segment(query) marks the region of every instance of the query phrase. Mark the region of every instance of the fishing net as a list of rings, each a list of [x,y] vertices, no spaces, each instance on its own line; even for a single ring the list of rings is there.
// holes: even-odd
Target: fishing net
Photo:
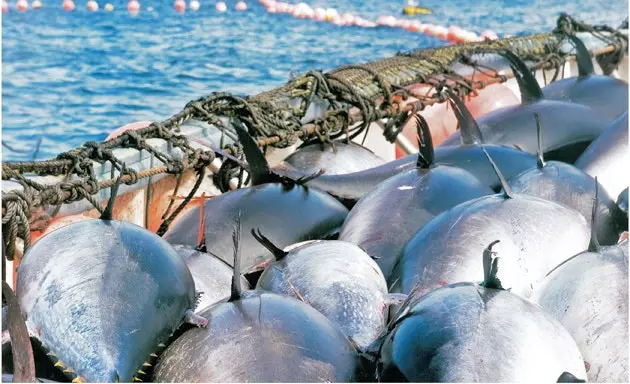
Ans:
[[[216,158],[241,154],[238,143],[222,145],[223,153],[195,148],[179,128],[185,121],[196,120],[211,124],[224,131],[230,130],[226,117],[244,122],[261,147],[285,148],[300,140],[307,141],[313,139],[328,141],[342,137],[351,139],[365,132],[371,123],[389,118],[383,132],[387,140],[394,142],[406,118],[430,105],[446,101],[441,90],[448,89],[463,98],[491,84],[505,82],[509,77],[475,62],[474,55],[498,53],[508,49],[532,64],[532,70],[556,70],[551,82],[556,80],[569,56],[560,49],[567,37],[579,32],[588,33],[604,42],[606,47],[593,52],[604,72],[609,75],[618,65],[627,49],[627,36],[610,27],[588,25],[564,14],[559,17],[556,30],[548,33],[402,52],[392,57],[364,64],[343,66],[328,72],[309,71],[293,79],[284,86],[250,97],[242,97],[227,93],[217,93],[189,102],[182,111],[167,119],[136,131],[128,131],[113,140],[98,143],[92,141],[49,160],[28,162],[3,162],[1,178],[19,183],[22,187],[2,194],[3,253],[7,260],[13,260],[18,238],[23,244],[24,252],[30,247],[30,230],[44,228],[59,209],[51,215],[36,209],[43,206],[58,206],[86,199],[98,209],[102,209],[93,196],[99,191],[113,186],[117,172],[122,182],[129,185],[159,174],[179,175],[190,170],[197,172],[197,181],[190,192],[173,212],[166,216],[157,234],[163,234],[182,208],[192,200],[210,163]],[[124,167],[123,161],[113,152],[122,147],[151,153],[162,165],[140,172]],[[213,180],[225,191],[229,177],[243,173],[236,162],[227,160]],[[173,148],[178,148],[183,155],[175,157],[161,151],[148,143],[149,139],[164,139]],[[456,73],[451,67],[456,61],[483,75],[481,80]],[[53,185],[45,185],[30,179],[29,175],[48,175],[63,176],[63,180]],[[93,171],[96,164],[111,164],[111,178],[100,182]],[[304,121],[308,110],[316,102],[327,106],[323,115],[310,121]],[[407,87],[414,84],[425,84],[437,91],[426,95],[413,94]],[[417,102],[401,104],[413,95]]]

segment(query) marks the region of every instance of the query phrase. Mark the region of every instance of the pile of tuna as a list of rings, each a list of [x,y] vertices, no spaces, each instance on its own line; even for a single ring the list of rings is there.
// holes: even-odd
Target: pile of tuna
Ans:
[[[493,382],[629,382],[628,373],[628,155],[628,84],[618,79],[594,74],[590,56],[579,39],[572,39],[578,48],[579,76],[555,82],[542,89],[522,61],[509,51],[504,52],[520,85],[523,104],[498,110],[475,121],[458,96],[445,91],[459,122],[459,132],[434,149],[429,126],[416,114],[420,152],[387,164],[361,145],[307,143],[272,170],[242,123],[233,121],[246,157],[251,186],[217,196],[179,218],[162,239],[145,229],[110,217],[112,202],[100,219],[70,224],[43,237],[26,253],[18,270],[16,293],[30,335],[38,378],[56,381],[135,382],[347,382],[366,381]],[[12,373],[10,338],[3,337],[3,373]]]

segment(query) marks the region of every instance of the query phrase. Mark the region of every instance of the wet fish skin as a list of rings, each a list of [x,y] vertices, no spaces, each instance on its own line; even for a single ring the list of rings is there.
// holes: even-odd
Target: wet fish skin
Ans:
[[[183,259],[190,271],[194,281],[196,291],[201,294],[198,300],[195,313],[199,313],[217,302],[230,296],[230,288],[232,277],[234,273],[233,268],[222,260],[205,252],[201,252],[183,245],[174,245],[173,248]],[[242,276],[241,283],[245,289],[250,289],[250,286],[246,279]]]
[[[573,166],[562,162],[552,161],[545,163],[542,168],[534,168],[526,171],[509,180],[509,184],[513,192],[534,196],[570,207],[581,213],[589,223],[592,215],[592,203],[595,192],[595,179]],[[618,208],[613,200],[606,191],[599,188],[599,202],[597,212],[597,232],[599,241],[606,245],[611,245],[616,243],[621,231],[618,225],[620,213]]]
[[[335,140],[333,144],[329,143],[321,143],[317,142],[303,146],[283,160],[285,163],[299,171],[308,174],[313,174],[324,168],[325,174],[330,175],[344,174],[357,172],[376,167],[386,163],[384,160],[365,147],[353,142],[347,143],[345,141]]]
[[[348,212],[347,208],[332,197],[318,190],[297,185],[288,188],[280,183],[266,183],[257,186],[243,188],[220,195],[206,202],[204,208],[204,236],[207,251],[233,267],[232,221],[225,219],[233,217],[238,210],[242,211],[242,223],[244,233],[249,233],[252,229],[259,228],[276,244],[290,244],[306,240],[319,239],[338,232]],[[163,238],[172,244],[185,245],[196,248],[200,221],[200,208],[195,207],[173,223]],[[248,273],[263,269],[261,265],[273,259],[273,255],[251,236],[245,236],[242,241],[242,249],[243,253],[242,266],[243,273]]]
[[[381,183],[357,203],[350,212],[341,229],[339,239],[356,244],[373,257],[383,273],[387,281],[391,281],[391,277],[395,263],[405,245],[417,231],[442,212],[466,201],[493,193],[492,189],[484,185],[469,172],[455,167],[437,166],[429,170],[417,169],[404,172],[392,177]]]
[[[217,304],[201,314],[210,320],[208,328],[198,328],[189,330],[171,344],[163,353],[156,368],[154,378],[156,382],[349,382],[355,381],[357,366],[357,355],[347,338],[323,315],[308,305],[294,298],[261,291],[248,291],[237,301]]]
[[[502,259],[501,268],[504,273],[502,280],[505,288],[511,288],[511,292],[526,298],[530,296],[534,285],[559,263],[589,247],[590,228],[586,220],[579,212],[559,204],[528,195],[514,194],[513,199],[500,195],[490,195],[463,203],[439,215],[415,234],[405,247],[394,271],[399,278],[394,290],[408,294],[419,283],[419,294],[425,294],[441,286],[461,281],[476,281],[481,272],[481,267],[478,262],[479,256],[491,241],[500,240]]]
[[[43,237],[28,250],[19,268],[16,293],[26,317],[29,331],[39,339],[45,347],[53,353],[58,364],[89,381],[105,382],[130,381],[159,343],[164,341],[185,320],[187,313],[195,307],[195,291],[193,279],[186,265],[168,243],[149,231],[129,223],[109,220],[89,220],[63,227]]]
[[[601,135],[596,140],[592,142],[574,163],[576,167],[593,177],[597,177],[599,182],[608,193],[612,197],[618,196],[618,194],[630,185],[630,179],[628,175],[627,165],[630,161],[628,142],[628,114],[627,112],[609,125]]]
[[[628,240],[620,244],[580,253],[560,265],[549,274],[533,294],[532,299],[564,326],[575,340],[585,360],[589,364],[588,380],[592,382],[628,382]]]
[[[448,285],[435,290],[425,296],[414,297],[406,312],[396,320],[393,329],[386,337],[381,347],[378,364],[379,381],[388,382],[555,382],[564,371],[569,372],[579,378],[584,378],[586,374],[580,352],[568,332],[554,319],[537,306],[506,291],[488,288],[472,283],[465,282]]]
[[[376,263],[361,249],[355,245],[344,241],[318,241],[297,247],[289,252],[281,259],[273,262],[265,269],[258,282],[256,288],[297,298],[307,303],[324,315],[361,349],[365,349],[379,337],[386,326],[388,310],[388,295],[386,281]]]

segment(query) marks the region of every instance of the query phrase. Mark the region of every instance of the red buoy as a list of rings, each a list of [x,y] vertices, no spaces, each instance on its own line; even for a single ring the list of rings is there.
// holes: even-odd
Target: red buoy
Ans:
[[[72,11],[75,9],[75,5],[73,1],[74,0],[64,0],[62,4],[63,9],[67,11]]]
[[[130,13],[134,14],[138,13],[140,9],[140,5],[138,1],[136,0],[133,0],[129,1],[127,8]]]
[[[88,11],[93,12],[97,11],[99,8],[99,7],[98,3],[94,0],[88,0],[87,5],[86,4]]]
[[[184,12],[186,8],[186,4],[184,0],[176,0],[174,4],[174,8],[179,12]]]
[[[4,0],[2,0],[2,12],[5,12],[5,14],[8,10],[8,3]]]
[[[16,8],[19,9],[17,10],[23,12],[27,10],[28,8],[28,4],[27,0],[18,0],[16,4]]]

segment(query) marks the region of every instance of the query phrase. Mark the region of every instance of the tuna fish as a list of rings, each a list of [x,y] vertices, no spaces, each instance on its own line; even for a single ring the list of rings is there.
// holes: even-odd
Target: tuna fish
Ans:
[[[579,212],[559,204],[531,196],[513,193],[489,155],[489,161],[495,169],[505,189],[502,194],[481,197],[461,204],[439,215],[417,232],[405,247],[394,272],[399,278],[401,293],[409,293],[413,287],[419,285],[418,295],[425,294],[441,286],[462,281],[471,281],[479,272],[479,265],[475,262],[487,244],[496,239],[500,239],[504,252],[502,267],[504,273],[503,286],[526,298],[530,295],[534,284],[545,276],[554,266],[587,248],[590,235],[588,222]]]
[[[341,241],[318,241],[300,246],[287,252],[278,248],[261,234],[253,231],[252,235],[273,252],[277,258],[265,270],[258,281],[256,288],[297,298],[311,305],[335,324],[359,349],[364,350],[380,336],[386,326],[389,302],[385,278],[374,261],[362,250],[354,244]]]
[[[198,246],[200,227],[203,234],[202,245],[205,245],[206,251],[232,266],[232,247],[230,239],[232,227],[227,217],[233,217],[239,211],[243,212],[243,228],[248,232],[255,228],[262,228],[273,242],[290,244],[306,240],[326,238],[338,232],[348,212],[344,206],[326,193],[301,186],[300,182],[281,177],[271,171],[261,151],[241,123],[234,123],[244,149],[253,186],[240,189],[220,195],[206,202],[203,209],[203,220],[201,220],[201,209],[196,207],[175,221],[164,237],[169,243],[194,247]],[[273,259],[273,255],[253,238],[247,236],[241,245],[244,255],[241,268],[245,274],[262,270],[265,264]]]
[[[589,107],[610,121],[617,119],[628,110],[628,83],[615,77],[595,74],[590,53],[579,38],[575,36],[569,37],[575,47],[578,69],[578,76],[553,82],[543,88],[542,91],[546,99],[568,101]]]
[[[331,143],[308,143],[286,158],[283,162],[299,171],[308,174],[313,174],[323,169],[327,175],[333,175],[357,172],[383,165],[386,162],[367,148],[353,142],[346,143],[338,140]]]
[[[480,147],[483,143],[479,129],[474,119],[461,100],[455,94],[449,93],[450,99],[461,128],[460,145],[436,148],[434,158],[434,164],[457,167],[467,171],[480,180],[482,184],[498,190],[501,184],[488,162]],[[327,192],[343,201],[350,207],[381,183],[390,177],[408,171],[417,170],[417,155],[410,155],[379,167],[364,171],[343,175],[323,175],[309,181],[307,185]],[[501,167],[507,177],[511,177],[525,170],[535,166],[536,161],[534,156],[516,149],[503,146],[487,145],[486,149]],[[294,178],[300,175],[285,168],[284,174]]]
[[[525,194],[556,202],[574,209],[579,212],[588,220],[591,216],[592,198],[595,191],[597,182],[590,176],[572,165],[563,162],[555,161],[545,162],[542,152],[542,132],[539,116],[535,114],[537,136],[539,140],[538,167],[523,172],[509,181],[512,192]],[[604,244],[609,245],[616,244],[620,231],[617,223],[621,214],[612,198],[603,190],[600,194],[599,205],[597,211],[598,237]]]
[[[112,220],[111,211],[120,180],[119,176],[108,205],[101,218],[72,224],[45,235],[34,244],[25,255],[18,269],[16,291],[20,305],[26,317],[29,330],[42,344],[55,364],[74,381],[109,382],[143,380],[143,366],[160,343],[168,339],[169,335],[185,321],[202,326],[208,321],[195,315],[195,288],[191,274],[181,258],[166,241],[141,227],[129,223]]]
[[[575,166],[593,177],[597,177],[602,186],[610,196],[618,196],[621,191],[628,188],[630,181],[627,168],[630,161],[628,142],[628,113],[625,113],[611,124],[584,152],[575,162]]]
[[[493,193],[492,189],[484,185],[468,171],[454,167],[439,165],[434,165],[434,157],[431,133],[423,117],[418,116],[419,145],[420,151],[417,162],[417,168],[396,175],[381,183],[354,206],[341,229],[339,239],[356,244],[366,251],[377,263],[386,279],[389,280],[394,266],[404,246],[418,230],[442,212],[466,201]]]
[[[536,80],[525,63],[510,51],[506,51],[504,55],[510,62],[521,91],[522,104],[503,108],[485,115],[477,119],[485,143],[516,146],[531,154],[537,154],[537,140],[526,127],[534,126],[533,113],[538,113],[546,122],[543,133],[545,138],[544,154],[550,159],[566,161],[573,163],[591,141],[595,140],[605,129],[609,124],[609,120],[601,116],[591,108],[581,105],[568,102],[544,99],[543,94]],[[460,139],[460,135],[457,131],[441,144],[442,146],[455,145]]]
[[[195,313],[198,313],[215,303],[230,296],[230,286],[233,274],[233,268],[220,259],[212,255],[181,245],[172,246],[186,263],[192,275],[196,289],[199,295],[198,301]],[[250,288],[248,281],[244,278],[242,278],[241,284],[248,289]]]
[[[494,241],[483,252],[484,283],[460,282],[437,289],[426,295],[413,293],[410,301],[393,323],[391,332],[385,337],[380,349],[377,371],[380,381],[395,382],[554,382],[561,378],[573,376],[581,379],[586,377],[585,367],[579,350],[571,336],[560,323],[534,304],[504,290],[501,284],[503,278],[497,274],[498,257],[493,258],[492,246],[499,241]]]
[[[595,231],[593,233],[592,247],[587,251],[578,254],[561,264],[549,273],[535,292],[532,299],[561,323],[568,331],[576,342],[587,364],[588,380],[594,382],[628,382],[628,336],[628,240],[613,246],[599,246]]]
[[[154,379],[158,382],[348,382],[354,381],[357,368],[357,353],[347,338],[323,315],[308,305],[294,298],[257,290],[244,292],[240,284],[240,219],[237,215],[237,223],[233,234],[235,271],[232,286],[232,293],[228,301],[217,303],[201,314],[210,320],[208,327],[204,329],[195,328],[185,332],[170,345],[160,357],[156,367]]]

